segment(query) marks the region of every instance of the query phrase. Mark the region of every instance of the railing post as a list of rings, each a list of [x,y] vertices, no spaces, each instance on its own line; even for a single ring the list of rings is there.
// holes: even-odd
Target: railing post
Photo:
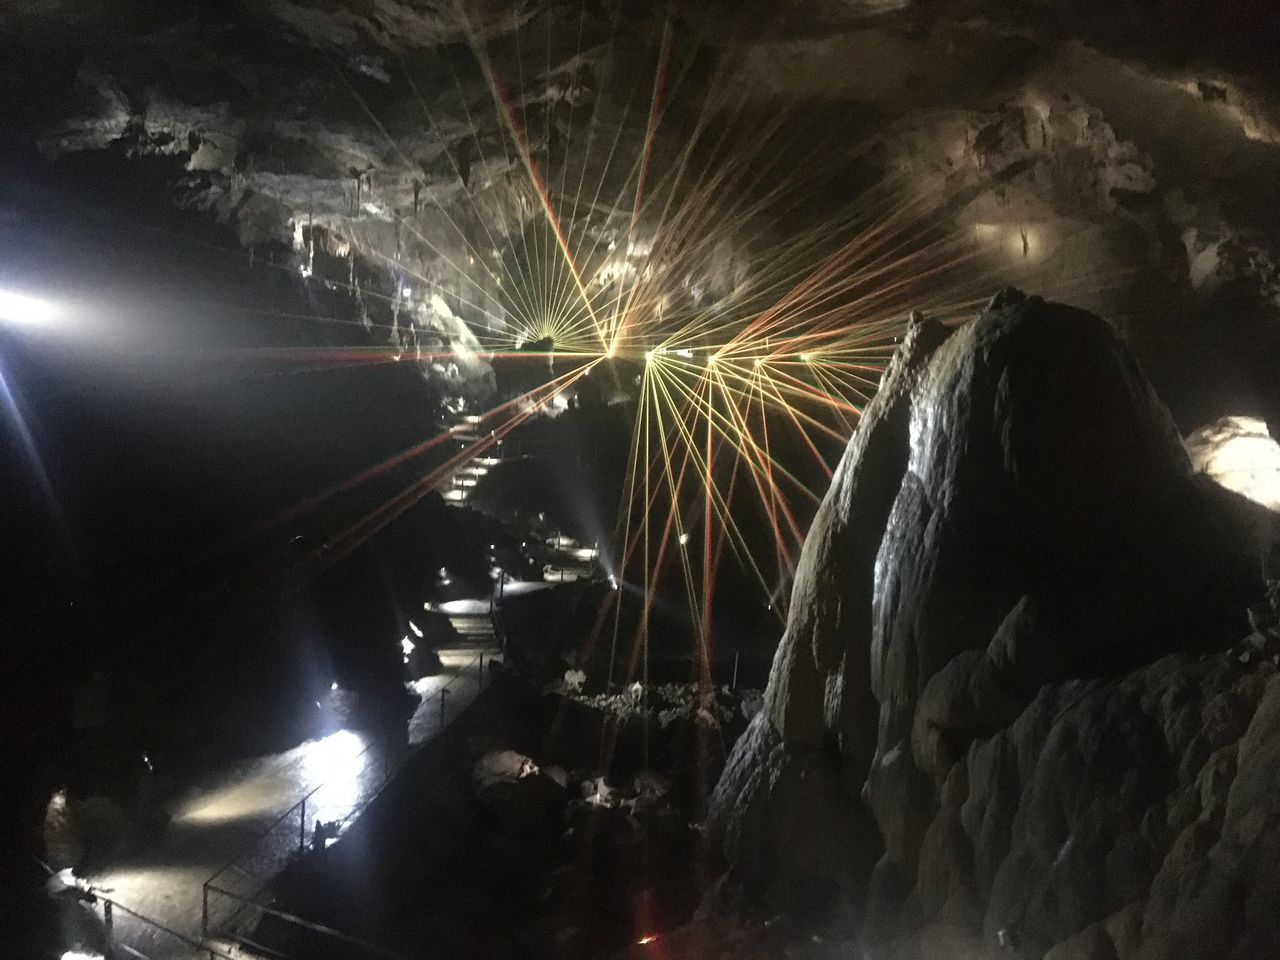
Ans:
[[[440,692],[440,727],[443,728],[445,724],[445,714],[446,698],[450,691],[446,688],[442,688]]]
[[[208,880],[202,886],[202,921],[201,925],[202,939],[207,939],[209,935],[209,891]]]
[[[478,684],[478,690],[482,691],[484,687],[484,652],[482,649],[479,655],[478,677],[477,678]]]
[[[299,853],[305,849],[306,804],[307,798],[304,794],[300,804],[300,816],[298,845]]]
[[[104,955],[108,958],[112,957],[114,953],[114,937],[113,902],[105,897],[102,899],[103,907],[105,946]]]

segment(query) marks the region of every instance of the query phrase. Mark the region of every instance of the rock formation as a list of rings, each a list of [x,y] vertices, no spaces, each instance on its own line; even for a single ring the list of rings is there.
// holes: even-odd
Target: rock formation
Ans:
[[[1272,634],[1249,634],[1245,611],[1264,595],[1255,529],[1265,510],[1197,475],[1166,410],[1109,324],[1084,311],[1006,290],[974,321],[953,331],[916,316],[851,442],[808,537],[763,711],[734,750],[714,797],[712,823],[731,864],[725,890],[754,891],[757,906],[796,911],[820,901],[849,919],[872,956],[1254,957],[1280,946],[1280,930],[1265,918],[1280,844],[1275,752],[1280,692]]]

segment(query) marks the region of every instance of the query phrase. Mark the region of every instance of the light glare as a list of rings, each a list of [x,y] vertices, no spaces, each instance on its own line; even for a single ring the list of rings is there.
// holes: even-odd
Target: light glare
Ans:
[[[60,312],[55,304],[47,300],[10,291],[0,290],[0,322],[22,325],[46,325],[57,319]]]

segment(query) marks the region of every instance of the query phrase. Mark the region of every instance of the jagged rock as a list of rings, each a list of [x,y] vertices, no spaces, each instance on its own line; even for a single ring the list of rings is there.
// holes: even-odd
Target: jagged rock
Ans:
[[[1230,647],[1248,630],[1243,612],[1263,591],[1249,526],[1257,517],[1198,481],[1169,416],[1110,326],[1091,314],[1006,290],[977,319],[911,365],[901,349],[880,397],[851,443],[802,556],[788,627],[765,698],[769,707],[737,745],[715,794],[713,819],[735,877],[759,879],[762,863],[773,894],[806,873],[837,884],[847,904],[867,888],[863,941],[873,956],[936,956],[938,945],[972,956],[1161,956],[1169,900],[1193,895],[1177,885],[1215,849],[1224,879],[1262,896],[1272,826],[1242,813],[1269,810],[1270,801],[1237,788],[1247,764],[1257,785],[1269,743],[1259,731],[1272,662],[1238,663]],[[1223,894],[1207,901],[1200,957],[1230,912]],[[839,826],[820,841],[786,826],[820,814]],[[1252,831],[1233,846],[1228,870],[1219,835],[1237,837],[1245,822]],[[867,853],[884,846],[879,864],[867,871]],[[876,823],[867,833],[858,790]]]
[[[723,836],[732,861],[748,862],[751,849],[769,849],[778,857],[769,884],[785,888],[794,877],[847,889],[851,882],[850,865],[867,858],[850,847],[855,836],[870,837],[864,812],[853,801],[869,760],[876,710],[869,694],[869,661],[845,654],[868,646],[871,626],[871,583],[876,551],[907,460],[909,398],[923,364],[950,332],[942,325],[914,317],[844,455],[813,526],[796,574],[787,631],[775,658],[763,712],[756,714],[736,745],[713,798],[712,829]],[[788,807],[793,796],[812,810],[822,809],[835,816],[828,829],[799,819],[781,832],[775,831],[770,810]],[[839,754],[851,759],[851,771],[822,743],[831,726],[842,734]]]

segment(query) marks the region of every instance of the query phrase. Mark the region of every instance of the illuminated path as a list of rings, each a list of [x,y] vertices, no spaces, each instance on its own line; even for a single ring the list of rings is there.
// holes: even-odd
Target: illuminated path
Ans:
[[[483,649],[486,664],[498,651],[469,646],[440,652],[445,671],[412,685],[423,699],[407,726],[407,743],[392,744],[369,733],[346,730],[219,771],[188,788],[184,796],[169,806],[170,821],[161,835],[125,859],[93,875],[89,881],[111,899],[194,941],[201,940],[202,884],[252,844],[218,883],[246,894],[266,883],[298,852],[298,817],[294,816],[268,830],[307,793],[317,791],[308,802],[306,836],[309,842],[315,820],[343,821],[384,782],[387,758],[403,759],[408,749],[432,739],[474,700],[481,687],[476,660]],[[148,959],[209,957],[172,935],[119,912],[115,918],[115,941]],[[234,956],[255,956],[222,941],[211,941],[214,946]],[[439,691],[447,685],[442,727]]]

